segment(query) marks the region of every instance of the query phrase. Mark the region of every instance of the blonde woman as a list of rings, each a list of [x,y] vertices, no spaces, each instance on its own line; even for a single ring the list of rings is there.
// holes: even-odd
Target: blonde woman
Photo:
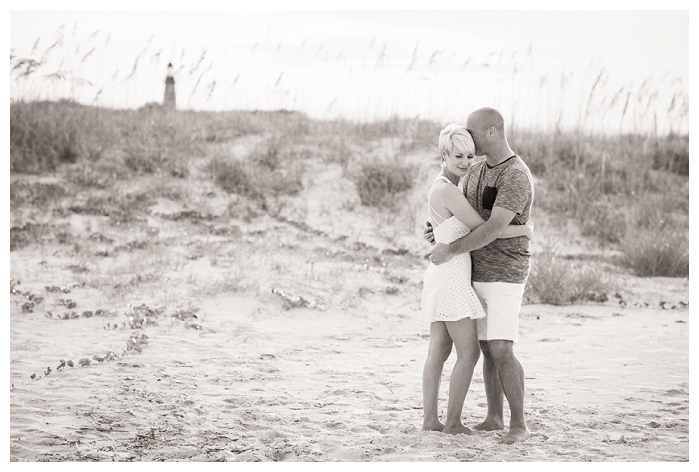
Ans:
[[[428,355],[423,372],[423,403],[424,413],[423,430],[440,431],[452,434],[473,434],[461,421],[462,409],[480,353],[476,320],[487,316],[471,284],[471,259],[468,252],[453,257],[447,262],[437,265],[430,263],[424,277],[422,309],[425,320],[430,322],[430,341]],[[469,203],[458,186],[459,180],[466,175],[473,161],[475,148],[471,136],[464,126],[450,124],[441,131],[439,138],[441,169],[428,194],[428,209],[436,242],[449,243],[466,235],[485,221]],[[450,381],[446,423],[440,423],[438,415],[438,394],[444,364],[451,352],[456,345],[457,358]],[[508,238],[532,235],[532,225],[509,225],[502,234],[500,238]]]

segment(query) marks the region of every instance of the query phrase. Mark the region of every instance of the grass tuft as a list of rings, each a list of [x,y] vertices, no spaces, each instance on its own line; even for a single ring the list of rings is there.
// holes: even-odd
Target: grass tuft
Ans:
[[[623,254],[622,262],[633,271],[638,277],[689,277],[689,240],[686,230],[678,230],[667,226],[649,230],[629,233],[621,246]]]
[[[377,162],[364,162],[359,164],[355,170],[349,174],[356,186],[362,205],[377,207],[386,205],[391,206],[396,203],[395,197],[413,187],[417,169],[414,165],[400,162],[396,159],[391,161]]]
[[[60,104],[37,102],[39,103],[13,104],[10,108],[10,168],[11,172],[31,173],[36,174],[48,171],[53,171],[61,164],[75,162],[81,153],[80,144],[81,135],[79,127],[79,120],[67,119],[66,113],[69,108]]]
[[[543,303],[554,305],[562,305],[588,301],[601,301],[605,300],[610,289],[609,284],[601,270],[594,268],[582,268],[572,260],[564,258],[554,246],[549,245],[540,253],[532,257],[532,270],[526,286],[527,298]]]

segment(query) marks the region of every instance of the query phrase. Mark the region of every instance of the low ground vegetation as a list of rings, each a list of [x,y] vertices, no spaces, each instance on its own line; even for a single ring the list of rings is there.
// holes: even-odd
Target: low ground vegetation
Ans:
[[[137,110],[110,110],[64,102],[11,103],[10,112],[10,202],[12,214],[11,251],[53,235],[50,225],[22,219],[22,214],[43,211],[109,215],[114,224],[137,224],[146,220],[146,209],[161,197],[179,202],[191,199],[195,188],[213,186],[239,200],[234,212],[242,199],[263,212],[280,212],[266,197],[291,198],[303,195],[319,166],[339,165],[345,178],[353,183],[361,205],[389,213],[425,187],[419,182],[433,164],[440,124],[423,121],[392,119],[374,123],[320,122],[295,112],[168,112],[152,106]],[[687,136],[592,136],[581,133],[538,134],[519,132],[510,135],[511,144],[528,163],[536,180],[536,211],[547,213],[561,224],[573,220],[583,236],[621,255],[611,262],[637,276],[688,277],[689,171],[689,145]],[[556,304],[593,300],[600,292],[601,273],[592,272],[550,250],[535,254],[529,292],[531,299]],[[152,179],[147,191],[129,191],[131,182],[145,178]],[[250,139],[251,146],[235,147],[239,139]],[[416,161],[412,155],[428,156]]]

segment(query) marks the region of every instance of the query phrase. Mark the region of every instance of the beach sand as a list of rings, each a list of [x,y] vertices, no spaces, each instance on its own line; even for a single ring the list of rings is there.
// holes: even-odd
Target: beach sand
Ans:
[[[689,461],[689,320],[687,279],[640,279],[616,270],[622,297],[585,305],[559,306],[524,304],[520,318],[520,335],[516,350],[526,373],[525,413],[532,436],[516,445],[498,445],[501,431],[454,436],[422,430],[421,378],[430,332],[420,313],[421,284],[429,246],[419,237],[420,217],[391,219],[360,205],[340,167],[325,166],[314,173],[305,193],[295,200],[281,201],[276,215],[239,220],[228,215],[246,204],[210,185],[189,191],[188,205],[160,199],[144,216],[130,220],[96,210],[12,213],[12,226],[32,222],[39,234],[33,243],[12,250],[10,309],[10,461]],[[464,424],[472,426],[483,420],[487,409],[480,360],[463,411]],[[450,373],[455,359],[454,353],[445,366],[439,407],[444,419]],[[416,215],[424,213],[424,188],[418,188],[405,207]],[[534,243],[555,232],[539,215]],[[129,315],[149,313],[146,324],[129,326]],[[125,183],[132,189],[140,184],[133,179]],[[59,367],[70,359],[75,367]]]
[[[503,432],[479,432],[469,437],[422,431],[421,372],[428,344],[428,327],[420,319],[418,296],[365,291],[352,308],[285,307],[282,297],[258,298],[227,293],[209,298],[203,305],[196,320],[185,321],[163,314],[143,329],[105,329],[106,323],[124,323],[120,318],[48,319],[43,312],[24,313],[12,305],[10,328],[10,375],[14,388],[10,394],[10,460],[15,461],[683,461],[689,460],[688,309],[618,308],[611,303],[585,306],[524,305],[520,318],[520,337],[516,350],[526,371],[526,416],[533,435],[522,444],[502,445],[496,442]],[[466,401],[464,423],[474,426],[486,413],[480,360]],[[140,351],[122,351],[127,338],[141,332],[149,336]],[[78,367],[77,360],[112,351],[119,357]],[[440,407],[444,414],[453,353],[445,369]],[[61,358],[74,360],[75,367],[55,368]],[[68,294],[79,301],[80,288]],[[41,378],[26,383],[33,371]],[[47,365],[55,370],[43,376]]]

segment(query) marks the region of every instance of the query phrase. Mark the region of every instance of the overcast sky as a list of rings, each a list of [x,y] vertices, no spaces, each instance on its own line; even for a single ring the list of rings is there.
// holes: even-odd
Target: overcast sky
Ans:
[[[331,101],[342,91],[329,90],[311,106],[308,92],[299,90],[308,84],[318,90],[323,88],[312,81],[313,71],[321,70],[333,82],[332,60],[341,58],[345,69],[335,71],[344,76],[355,74],[352,83],[342,86],[349,94],[352,84],[367,80],[352,68],[353,61],[375,62],[385,47],[385,64],[394,62],[404,69],[415,50],[421,55],[425,67],[428,58],[435,53],[436,67],[424,71],[419,78],[432,81],[431,94],[441,87],[451,86],[443,72],[440,81],[429,75],[464,63],[473,56],[479,65],[493,66],[495,56],[504,54],[516,68],[516,58],[530,54],[528,75],[540,77],[559,74],[561,70],[577,70],[580,100],[589,93],[590,83],[603,69],[609,91],[653,77],[664,81],[658,87],[678,78],[688,93],[689,85],[689,11],[397,11],[277,11],[34,11],[10,12],[10,46],[18,56],[27,55],[40,36],[39,51],[46,49],[55,38],[56,31],[63,25],[67,33],[74,31],[83,40],[99,29],[99,38],[110,37],[109,57],[90,57],[99,67],[128,69],[149,40],[153,51],[161,47],[166,61],[176,61],[183,46],[190,52],[209,49],[208,61],[217,57],[218,76],[241,77],[236,87],[243,87],[245,79],[264,84],[287,85],[285,100],[270,98],[272,85],[258,85],[257,100],[265,96],[270,106],[319,108],[322,100]],[[322,45],[326,62],[313,63],[299,53],[303,48],[319,50]],[[253,59],[234,52],[252,48],[277,52]],[[228,97],[216,99],[215,103],[241,107],[255,107],[253,103],[234,102]],[[376,85],[371,92],[363,91],[362,101],[388,92]],[[435,113],[443,113],[442,99],[436,98],[429,103]],[[483,91],[483,76],[471,78],[469,83]],[[305,69],[300,72],[288,63],[293,58],[298,63],[303,61]],[[400,93],[415,92],[418,85],[405,85]],[[253,69],[268,75],[268,79],[250,76]],[[411,113],[426,106],[421,102],[406,111]],[[219,66],[226,63],[237,63],[239,68]],[[498,81],[500,89],[514,86]],[[162,92],[153,86],[154,97]],[[524,95],[521,83],[516,93]],[[581,78],[588,72],[593,79]],[[397,81],[391,75],[384,80]],[[378,83],[376,74],[371,80]]]
[[[505,11],[228,11],[224,12],[190,11],[49,11],[12,11],[10,46],[19,50],[30,48],[38,36],[50,34],[63,24],[75,25],[84,30],[126,31],[134,44],[140,44],[154,34],[165,40],[206,44],[211,46],[260,41],[270,36],[293,42],[316,39],[350,40],[376,36],[392,43],[421,41],[425,47],[450,45],[474,50],[485,49],[516,48],[531,44],[535,52],[548,54],[560,60],[573,63],[582,59],[598,58],[605,64],[631,76],[669,72],[675,76],[687,78],[689,69],[689,13],[680,11]]]

